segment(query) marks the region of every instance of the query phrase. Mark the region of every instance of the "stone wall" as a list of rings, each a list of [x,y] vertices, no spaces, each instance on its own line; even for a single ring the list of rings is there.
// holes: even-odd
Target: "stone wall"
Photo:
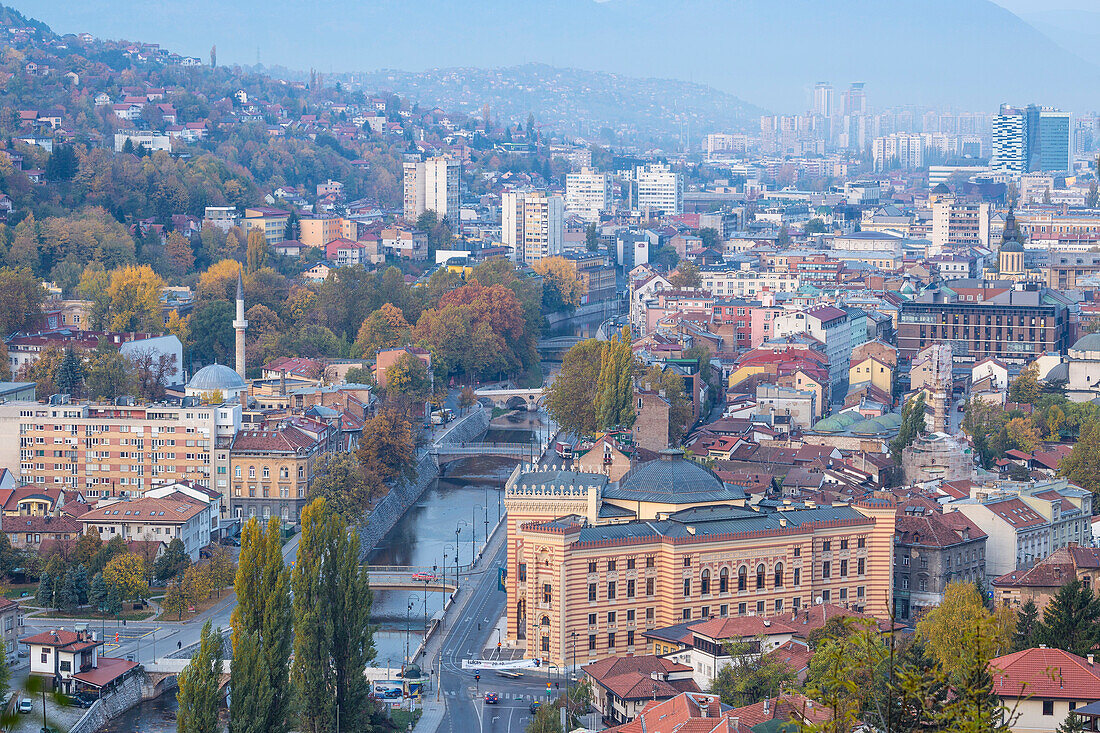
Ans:
[[[364,525],[358,528],[361,547],[361,560],[369,553],[397,523],[409,508],[416,503],[427,488],[438,475],[438,467],[433,457],[426,451],[418,460],[415,480],[403,481],[392,487],[389,493],[377,504]],[[477,405],[454,425],[437,441],[442,444],[462,444],[478,440],[488,428],[490,420],[489,410]]]
[[[122,684],[105,694],[90,707],[76,724],[70,729],[70,733],[94,733],[110,721],[141,702],[142,698],[143,674],[132,674]]]

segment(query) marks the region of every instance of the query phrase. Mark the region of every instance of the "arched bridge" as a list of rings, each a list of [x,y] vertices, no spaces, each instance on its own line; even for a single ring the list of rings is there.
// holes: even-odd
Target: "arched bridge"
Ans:
[[[530,411],[537,410],[545,394],[544,388],[530,389],[501,389],[483,388],[475,391],[475,396],[480,400],[489,400],[494,406],[511,409],[518,409],[525,408]]]

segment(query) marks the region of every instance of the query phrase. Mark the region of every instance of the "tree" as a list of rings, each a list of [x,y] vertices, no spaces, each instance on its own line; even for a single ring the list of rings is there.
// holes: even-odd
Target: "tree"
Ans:
[[[1008,396],[1009,401],[1024,404],[1034,404],[1039,398],[1042,391],[1038,376],[1038,366],[1033,363],[1026,366],[1009,385]]]
[[[366,510],[368,501],[367,489],[362,470],[354,454],[342,453],[326,453],[319,457],[315,465],[314,478],[310,485],[309,499],[320,497],[325,498],[328,509],[337,513],[354,523],[361,518]]]
[[[677,288],[700,288],[702,284],[699,268],[691,261],[682,260],[679,264],[676,271],[670,274],[668,278],[670,284]]]
[[[222,259],[212,265],[200,275],[198,286],[198,301],[217,299],[229,301],[235,300],[236,288],[238,277],[242,272],[241,264],[234,259]]]
[[[42,307],[46,294],[41,282],[29,268],[19,268],[1,267],[0,272],[0,333],[5,337],[19,331],[28,331],[34,328],[41,317]]]
[[[413,473],[416,449],[416,444],[411,422],[403,412],[393,405],[384,405],[376,415],[365,422],[357,454],[358,459],[369,481],[372,474],[378,482],[389,484],[401,478],[411,477]]]
[[[190,242],[178,232],[174,231],[168,235],[164,250],[173,273],[180,276],[190,273],[194,267],[195,257]]]
[[[917,625],[917,635],[928,647],[932,655],[947,672],[953,675],[959,673],[964,660],[959,653],[965,642],[966,637],[977,629],[981,630],[982,654],[986,660],[1008,652],[1012,648],[1015,630],[1015,612],[1004,606],[991,613],[985,606],[981,595],[973,583],[953,582],[946,586],[942,603],[928,612]]]
[[[39,395],[50,395],[59,393],[59,386],[57,380],[61,365],[66,355],[66,349],[58,345],[53,345],[40,352],[39,358],[33,362],[25,362],[18,372],[18,377],[24,381],[32,381],[36,383],[36,390]]]
[[[101,612],[106,611],[106,605],[108,593],[108,588],[101,572],[95,574],[90,585],[89,598],[89,603],[95,608]]]
[[[595,419],[597,430],[607,430],[622,427],[630,427],[633,423],[635,416],[633,405],[633,357],[629,328],[625,327],[604,345],[601,355],[601,364],[597,384]]]
[[[328,510],[324,499],[315,499],[302,512],[298,553],[293,575],[294,614],[296,621],[293,664],[291,672],[301,711],[301,729],[306,733],[327,733],[338,719],[343,730],[359,730],[366,726],[369,687],[362,671],[374,657],[373,628],[370,624],[372,600],[368,568],[359,564],[359,535],[350,531],[342,517]]]
[[[816,217],[811,219],[804,225],[803,230],[804,234],[814,234],[825,233],[827,230],[825,223],[821,218]]]
[[[188,352],[192,360],[207,364],[215,362],[226,363],[234,353],[235,345],[232,324],[234,317],[234,305],[224,300],[199,302],[188,319],[191,335],[191,341],[188,347]]]
[[[102,544],[99,534],[93,529],[79,535],[75,543],[72,558],[73,563],[87,567],[92,563]]]
[[[290,574],[284,564],[280,542],[281,530],[279,519],[272,517],[264,531],[254,517],[242,529],[240,555],[235,585],[238,602],[232,614],[232,656],[231,675],[235,683],[229,713],[229,733],[286,733],[290,727],[289,662],[292,632],[290,589]]]
[[[1038,609],[1033,599],[1029,598],[1021,607],[1017,615],[1016,632],[1014,636],[1013,651],[1021,651],[1038,646],[1039,631],[1040,625]]]
[[[386,369],[386,395],[403,395],[416,402],[423,402],[427,397],[431,388],[431,382],[428,369],[425,361],[412,354],[405,353]]]
[[[144,399],[151,402],[163,400],[167,386],[175,381],[175,377],[180,371],[181,365],[177,363],[175,354],[162,352],[152,347],[146,347],[139,344],[129,355],[128,359],[132,368],[135,385],[138,393]]]
[[[705,248],[720,251],[722,250],[722,237],[720,232],[716,229],[712,227],[703,227],[698,230],[697,234],[701,240],[702,246]]]
[[[109,590],[114,590],[120,600],[140,600],[148,597],[149,589],[144,561],[138,556],[131,552],[126,552],[111,559],[107,564],[103,572],[103,578],[107,585]]]
[[[1071,711],[1063,720],[1055,731],[1055,733],[1085,733],[1089,730],[1086,720],[1075,712]],[[1095,182],[1093,182],[1092,186],[1095,186]]]
[[[461,410],[465,411],[474,405],[477,401],[476,393],[473,388],[467,385],[461,390],[458,401],[458,404]]]
[[[75,609],[79,604],[79,597],[76,584],[74,569],[70,568],[64,575],[59,591],[55,600],[58,608],[63,611],[69,612]]]
[[[902,410],[902,419],[898,435],[891,441],[890,446],[891,453],[897,463],[900,459],[902,451],[926,431],[925,412],[925,395],[923,391],[907,401]]]
[[[250,229],[247,237],[246,260],[246,271],[249,273],[254,273],[260,270],[265,264],[268,258],[269,248],[264,232],[258,228]]]
[[[640,379],[640,387],[663,394],[670,407],[668,439],[670,445],[677,445],[692,414],[692,403],[685,390],[685,386],[683,377],[671,369],[664,368],[657,364],[653,364]]]
[[[600,237],[598,228],[595,223],[590,223],[586,226],[585,235],[586,249],[590,252],[594,252],[598,250]]]
[[[1036,633],[1040,641],[1050,647],[1057,648],[1082,656],[1089,654],[1100,641],[1100,600],[1089,587],[1083,584],[1077,577],[1061,586],[1045,609]]]
[[[218,716],[220,699],[220,678],[223,668],[223,642],[221,629],[212,629],[211,622],[207,621],[202,628],[198,651],[178,676],[178,692],[177,733],[219,733],[221,728]]]
[[[197,605],[208,598],[212,591],[212,587],[206,565],[189,565],[183,572],[181,583],[183,595],[190,605]]]
[[[108,326],[111,331],[133,331],[160,332],[163,328],[161,310],[160,297],[165,282],[147,265],[126,266],[112,272],[107,292],[110,304]]]
[[[81,298],[92,302],[89,311],[89,326],[94,329],[107,329],[110,310],[110,297],[108,292],[111,281],[111,277],[100,262],[93,262],[85,267],[82,273],[76,289],[76,295]]]
[[[156,560],[154,564],[154,577],[160,582],[164,582],[174,578],[191,564],[189,556],[181,539],[176,536],[168,545],[165,551]]]
[[[651,259],[654,264],[667,272],[676,267],[680,260],[679,256],[675,248],[667,244],[664,244],[657,248],[656,252]]]
[[[187,599],[183,590],[181,578],[175,577],[168,585],[163,599],[161,602],[161,607],[164,612],[170,616],[175,614],[178,620],[182,620],[182,616],[188,605]]]
[[[55,379],[59,392],[74,397],[80,397],[83,391],[85,372],[83,360],[75,354],[71,347],[66,350],[56,373]]]
[[[739,707],[754,704],[766,698],[774,697],[786,686],[793,684],[797,678],[786,663],[759,652],[759,646],[746,642],[727,642],[725,648],[732,661],[719,670],[712,683],[709,691],[719,695],[724,704]]]
[[[112,347],[107,339],[101,339],[99,346],[89,357],[86,371],[85,390],[90,397],[113,401],[117,397],[133,393],[134,377],[131,363]]]
[[[1059,464],[1059,475],[1069,478],[1071,482],[1084,489],[1092,492],[1095,497],[1100,497],[1100,422],[1092,421],[1083,426],[1081,433],[1070,454],[1061,460]]]
[[[587,292],[587,285],[577,277],[576,269],[565,258],[558,256],[541,258],[531,268],[543,278],[543,304],[545,312],[555,312],[573,309],[580,305]]]

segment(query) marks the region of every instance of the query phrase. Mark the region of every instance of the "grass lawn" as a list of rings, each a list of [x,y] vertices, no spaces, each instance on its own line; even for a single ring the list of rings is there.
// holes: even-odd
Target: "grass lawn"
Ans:
[[[393,710],[391,714],[391,718],[399,731],[404,731],[409,729],[410,725],[415,726],[422,713],[422,709],[414,709],[413,711],[399,710]]]
[[[37,591],[38,583],[27,583],[25,584],[12,584],[5,587],[3,591],[3,596],[7,598],[16,599],[21,599],[23,592],[27,593],[27,597],[33,597]]]
[[[495,419],[502,416],[513,412],[513,410],[505,408],[495,407],[492,410],[491,419]]]

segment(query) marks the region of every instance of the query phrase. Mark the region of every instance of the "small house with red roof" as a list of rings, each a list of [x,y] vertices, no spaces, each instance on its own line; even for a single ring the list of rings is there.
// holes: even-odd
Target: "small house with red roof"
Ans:
[[[1041,647],[1017,652],[989,660],[989,668],[993,678],[993,691],[1007,708],[1014,710],[1017,716],[1011,726],[1014,733],[1047,733],[1058,728],[1072,711],[1100,699],[1100,667],[1093,656],[1081,657],[1063,650]]]
[[[76,674],[92,671],[97,665],[99,647],[103,644],[102,640],[97,640],[93,632],[87,630],[71,631],[58,628],[49,631],[22,638],[19,643],[28,647],[30,663],[30,674],[45,678],[55,690],[61,690],[67,694],[72,691],[72,677]]]
[[[691,667],[660,657],[659,656],[609,657],[581,667],[585,677],[591,683],[594,708],[603,715],[604,720],[613,724],[620,724],[632,721],[648,701],[672,699],[684,692],[700,692],[699,688],[693,680]]]

